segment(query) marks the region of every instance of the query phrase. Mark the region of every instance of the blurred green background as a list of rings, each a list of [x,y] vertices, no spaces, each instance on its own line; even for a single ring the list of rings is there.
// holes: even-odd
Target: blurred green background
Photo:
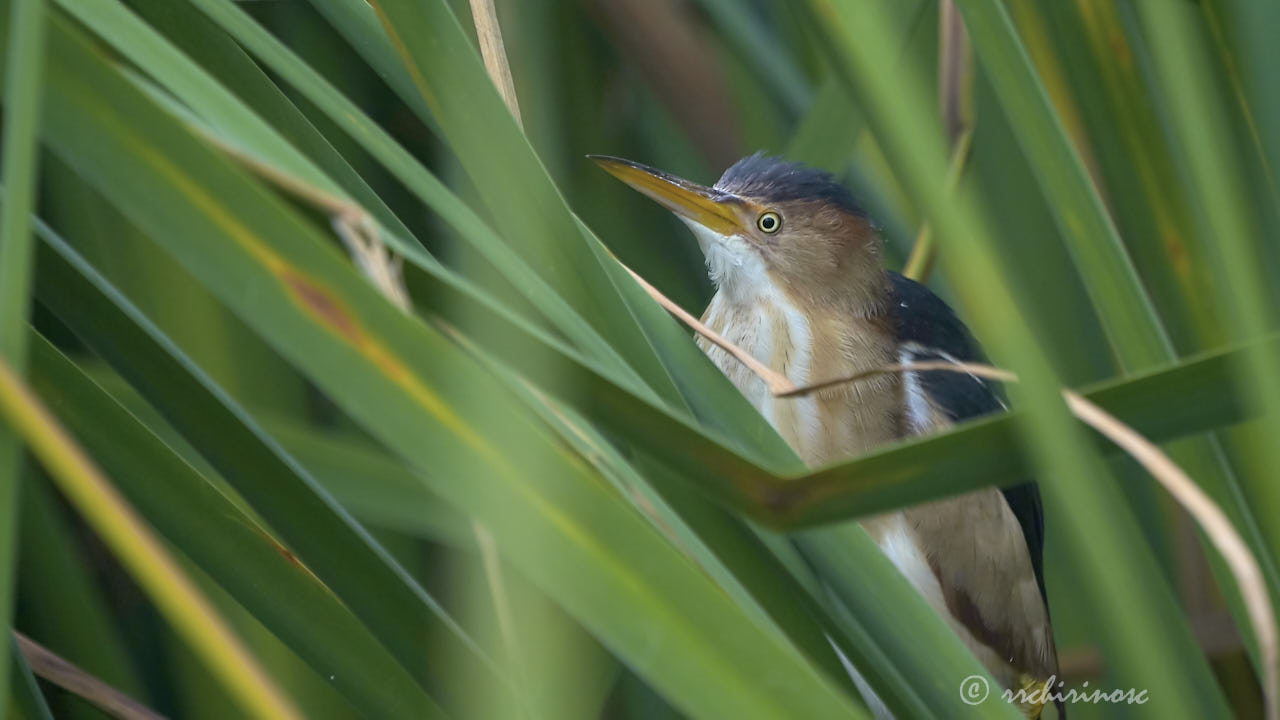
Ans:
[[[830,648],[840,646],[899,717],[1011,717],[1003,703],[961,704],[959,679],[982,671],[859,531],[856,517],[1034,473],[1046,494],[1046,583],[1067,686],[1150,689],[1149,705],[1073,705],[1071,717],[1263,717],[1266,661],[1228,568],[1191,519],[1146,473],[1071,423],[1055,389],[1081,388],[1162,446],[1224,510],[1259,562],[1262,589],[1280,598],[1276,306],[1280,293],[1280,96],[1271,48],[1280,6],[1265,0],[955,0],[972,51],[940,54],[946,11],[934,0],[495,0],[524,127],[515,123],[484,73],[468,2],[452,0],[6,0],[2,349],[258,660],[256,676],[308,717],[619,718],[870,717]],[[697,316],[712,292],[695,243],[676,219],[583,158],[589,152],[628,157],[707,184],[738,157],[760,150],[821,166],[843,177],[883,228],[890,268],[901,269],[927,223],[938,249],[928,285],[959,309],[998,364],[1022,375],[1018,417],[981,421],[810,474],[614,261],[614,256]],[[0,602],[16,630],[164,716],[220,719],[262,713],[216,669],[224,651],[193,639],[94,524],[7,432],[1,437]],[[412,314],[388,305],[346,258],[354,206],[403,261]],[[103,711],[59,682],[25,680],[28,655],[14,651],[1,666],[16,717],[103,717]],[[794,509],[770,506],[771,488],[814,487]]]

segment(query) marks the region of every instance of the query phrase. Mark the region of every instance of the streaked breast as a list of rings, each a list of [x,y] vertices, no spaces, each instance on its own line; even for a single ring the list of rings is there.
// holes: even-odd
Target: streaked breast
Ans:
[[[703,317],[704,323],[798,386],[846,375],[894,362],[892,350],[876,327],[859,323],[856,319],[803,311],[778,291],[763,291],[748,302],[733,302],[718,292]],[[700,337],[698,341],[705,352],[808,464],[815,465],[851,456],[894,437],[899,427],[897,378],[883,377],[796,398],[773,398],[763,381],[726,352]]]

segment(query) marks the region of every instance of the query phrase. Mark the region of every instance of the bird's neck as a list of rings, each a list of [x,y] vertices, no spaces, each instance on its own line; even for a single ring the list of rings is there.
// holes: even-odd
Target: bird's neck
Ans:
[[[798,386],[846,376],[896,362],[892,333],[882,313],[834,304],[810,304],[789,294],[784,287],[768,281],[734,287],[721,285],[703,317],[705,324]],[[747,368],[720,349],[700,339],[700,346],[807,463],[815,465],[852,456],[899,435],[901,387],[896,377],[884,376],[798,398],[784,399],[772,397],[764,383]]]

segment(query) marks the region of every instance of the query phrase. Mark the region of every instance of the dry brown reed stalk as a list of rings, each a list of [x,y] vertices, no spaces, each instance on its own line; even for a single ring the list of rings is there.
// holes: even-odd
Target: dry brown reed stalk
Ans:
[[[406,312],[411,308],[411,301],[403,280],[401,259],[390,251],[382,240],[378,225],[365,209],[352,201],[317,187],[253,155],[198,126],[195,130],[209,142],[245,168],[288,193],[328,214],[335,232],[343,242],[354,262],[366,277],[392,304]]]
[[[515,667],[519,680],[525,688],[531,688],[531,683],[525,671],[524,655],[515,622],[501,560],[500,549],[491,531],[477,520],[472,519],[471,526],[480,552],[481,562],[506,652]],[[493,0],[471,0],[470,4],[486,70],[508,109],[519,127],[524,129],[513,80],[495,7]]]
[[[476,28],[482,56],[487,72],[517,123],[523,127],[522,119],[513,80],[497,15],[494,0],[470,0],[473,22]]]
[[[968,160],[974,131],[973,76],[973,60],[967,32],[954,0],[940,0],[939,7],[938,93],[943,125],[951,148],[951,155],[946,183],[949,193],[957,186]],[[932,272],[937,248],[931,224],[926,220],[920,228],[903,271],[904,275],[923,283]]]
[[[14,631],[19,651],[35,675],[89,702],[107,714],[122,720],[164,720],[165,716],[159,714],[27,637],[18,631]]]

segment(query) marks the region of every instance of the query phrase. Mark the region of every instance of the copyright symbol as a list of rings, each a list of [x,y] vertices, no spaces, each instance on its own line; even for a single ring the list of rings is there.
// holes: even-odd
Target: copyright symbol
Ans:
[[[981,703],[988,697],[989,691],[989,683],[985,676],[979,675],[972,675],[965,678],[960,685],[960,695],[963,702],[969,705],[977,705]]]

